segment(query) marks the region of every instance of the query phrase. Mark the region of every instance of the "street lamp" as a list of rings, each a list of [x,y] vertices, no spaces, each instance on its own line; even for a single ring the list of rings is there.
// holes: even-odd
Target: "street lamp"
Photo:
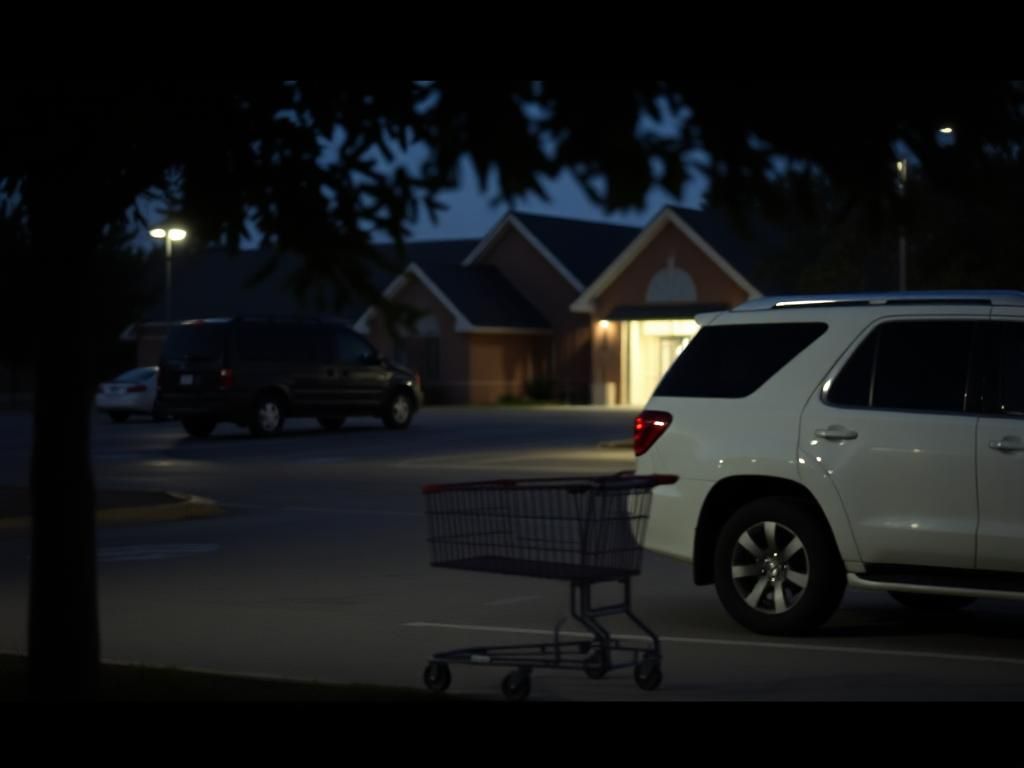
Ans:
[[[171,302],[173,242],[183,241],[187,236],[187,231],[181,228],[154,228],[149,233],[152,238],[165,240],[165,320],[169,325],[171,321]]]

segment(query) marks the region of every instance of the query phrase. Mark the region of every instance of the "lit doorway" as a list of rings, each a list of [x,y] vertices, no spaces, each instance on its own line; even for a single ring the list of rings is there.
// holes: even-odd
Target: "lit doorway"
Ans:
[[[625,321],[622,368],[627,389],[627,402],[632,405],[644,405],[650,398],[664,375],[687,346],[700,328],[693,319],[674,319],[670,320],[647,320]]]

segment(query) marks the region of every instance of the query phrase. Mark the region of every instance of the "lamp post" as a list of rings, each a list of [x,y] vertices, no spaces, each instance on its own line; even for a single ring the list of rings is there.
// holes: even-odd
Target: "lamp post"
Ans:
[[[908,161],[905,157],[897,162],[898,193],[901,201],[900,211],[898,265],[898,289],[902,292],[907,290],[907,243],[905,217],[905,206],[906,188],[908,176]]]
[[[171,321],[172,269],[173,243],[184,240],[187,236],[187,231],[181,228],[156,228],[149,231],[151,237],[164,240],[165,244],[165,321],[169,325]]]
[[[899,291],[907,291],[907,244],[905,203],[909,169],[909,160],[906,156],[897,161],[897,174],[898,192],[901,202],[899,230],[898,270],[899,272],[898,281]],[[951,126],[947,125],[939,128],[938,133],[945,137],[952,137],[956,130]]]

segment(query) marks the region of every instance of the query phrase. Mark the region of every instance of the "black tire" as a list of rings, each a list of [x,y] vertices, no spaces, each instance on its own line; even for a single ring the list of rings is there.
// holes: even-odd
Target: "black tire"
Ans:
[[[528,698],[531,688],[531,682],[529,672],[517,670],[510,673],[502,680],[502,692],[509,701],[523,701]]]
[[[977,598],[962,596],[940,595],[903,592],[889,592],[890,596],[902,605],[912,610],[920,612],[953,612],[966,608],[975,602]]]
[[[634,668],[634,679],[637,684],[642,690],[649,691],[656,690],[661,684],[663,678],[659,659],[648,658]]]
[[[450,670],[447,664],[436,662],[431,662],[424,671],[424,682],[428,690],[432,693],[438,694],[442,693],[448,689],[451,683],[451,675]]]
[[[415,411],[414,399],[407,392],[399,391],[390,398],[384,412],[383,417],[384,424],[390,429],[407,429],[411,422]]]
[[[325,431],[334,432],[340,431],[345,421],[345,417],[339,417],[337,418],[321,418],[317,420],[321,426]]]
[[[596,680],[604,678],[607,674],[610,668],[609,654],[602,647],[597,646],[591,653],[584,662],[584,671],[588,678]]]
[[[269,391],[258,396],[253,404],[250,417],[249,426],[252,435],[258,437],[266,437],[278,434],[283,430],[285,419],[285,405],[280,395]]]
[[[181,423],[186,432],[193,438],[205,438],[210,436],[216,427],[216,422],[213,418],[207,417],[181,417]]]
[[[120,424],[125,422],[130,418],[130,414],[123,412],[110,412],[109,416],[112,422]]]
[[[170,417],[165,410],[159,407],[154,407],[153,411],[151,412],[151,416],[155,422],[162,422],[169,421]]]
[[[725,609],[738,623],[755,632],[768,635],[799,635],[809,633],[828,620],[840,603],[846,588],[845,569],[829,529],[817,511],[798,498],[770,497],[753,501],[738,509],[723,526],[716,544],[714,566],[716,590]],[[781,596],[782,611],[775,605]]]

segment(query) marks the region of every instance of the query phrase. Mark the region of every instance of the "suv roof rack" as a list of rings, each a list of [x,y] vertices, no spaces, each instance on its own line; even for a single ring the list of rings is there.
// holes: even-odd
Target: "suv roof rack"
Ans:
[[[1008,290],[991,290],[987,291],[930,291],[801,295],[766,297],[754,299],[736,307],[732,311],[748,311],[835,306],[925,305],[950,305],[963,304],[1024,307],[1024,292]]]

